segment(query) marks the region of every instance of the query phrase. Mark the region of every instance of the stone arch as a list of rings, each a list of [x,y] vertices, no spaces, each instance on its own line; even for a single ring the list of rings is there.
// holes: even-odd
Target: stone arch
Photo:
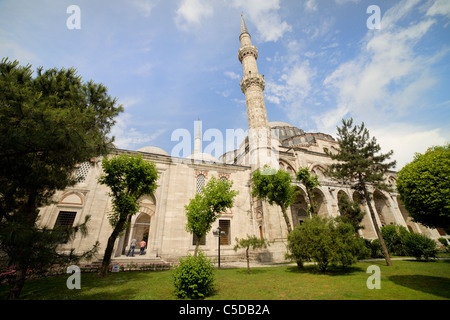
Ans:
[[[290,208],[291,208],[291,215],[293,223],[294,228],[297,224],[301,224],[305,219],[309,217],[308,213],[307,212],[308,205],[306,192],[302,189],[300,187],[296,187],[298,192],[294,201]]]
[[[132,239],[136,239],[137,242],[136,247],[138,253],[139,251],[139,244],[143,239],[146,243],[146,247],[148,248],[150,243],[153,241],[152,229],[151,228],[153,219],[155,215],[156,205],[156,199],[154,195],[147,195],[141,199],[138,213],[132,217],[130,224],[127,229],[124,236],[121,240],[122,242],[123,240],[121,254],[124,255],[129,247],[130,243]]]
[[[320,189],[316,188],[312,191],[313,196],[314,196],[313,200],[315,203],[315,213],[320,216],[323,217],[327,217],[330,215],[329,214],[326,203],[326,199],[324,194]]]
[[[381,191],[377,190],[375,190],[373,194],[373,199],[375,206],[376,211],[378,214],[380,220],[381,226],[389,225],[391,224],[395,224],[395,220],[390,210],[390,205],[387,198],[386,197]]]
[[[409,215],[409,214],[401,200],[399,195],[397,195],[396,198],[398,206],[399,209],[405,222],[407,227],[410,232],[419,233],[420,233],[420,230],[418,230],[417,225],[414,223]]]
[[[310,171],[311,171],[312,174],[318,176],[319,180],[324,180],[326,176],[325,174],[326,170],[322,165],[318,164],[312,166]]]
[[[337,210],[340,216],[341,215],[342,217],[342,214],[339,209],[341,201],[341,198],[344,197],[348,200],[350,200],[349,195],[348,197],[347,193],[342,190],[339,190],[337,194],[337,200],[338,206]]]
[[[288,161],[281,159],[280,159],[279,163],[280,169],[284,170],[285,171],[289,172],[292,177],[295,177],[296,173],[296,171],[293,167]]]
[[[62,198],[59,203],[61,205],[70,205],[83,206],[84,202],[84,196],[81,194],[77,192],[70,192],[65,194],[64,194]]]
[[[359,192],[355,191],[352,196],[354,202],[355,202],[359,203],[360,207],[365,213],[360,225],[361,226],[363,227],[360,231],[364,238],[370,239],[374,239],[377,238],[376,232],[373,225],[372,219],[369,212],[367,207],[366,207],[364,198],[363,197]]]

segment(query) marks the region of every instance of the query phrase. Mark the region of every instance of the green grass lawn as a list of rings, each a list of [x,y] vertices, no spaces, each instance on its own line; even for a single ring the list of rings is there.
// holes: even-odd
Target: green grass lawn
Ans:
[[[409,261],[395,260],[392,267],[387,267],[384,261],[360,262],[345,271],[339,268],[333,269],[325,274],[319,273],[315,266],[309,266],[303,271],[291,266],[252,268],[249,275],[245,269],[224,269],[216,270],[216,292],[206,300],[341,300],[345,299],[372,300],[398,299],[403,300],[419,299],[424,300],[450,299],[450,259],[431,262]],[[159,272],[128,272],[110,273],[107,278],[100,279],[94,274],[81,274],[81,289],[68,290],[65,283],[69,275],[27,281],[21,296],[22,299],[68,300],[169,300],[176,299],[172,282],[172,271],[161,271]],[[366,282],[370,274],[366,273],[367,268],[374,264],[381,268],[381,289],[367,289]],[[0,286],[0,299],[4,299],[8,291],[7,286]]]

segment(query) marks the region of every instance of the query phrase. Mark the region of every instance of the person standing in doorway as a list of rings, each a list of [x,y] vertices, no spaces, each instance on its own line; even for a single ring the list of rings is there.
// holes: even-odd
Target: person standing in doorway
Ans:
[[[132,241],[131,241],[129,250],[126,256],[128,257],[130,254],[131,252],[131,256],[134,257],[134,252],[136,244],[136,239],[132,239]]]
[[[146,243],[143,239],[140,243],[140,255],[144,255],[145,245],[146,247]]]

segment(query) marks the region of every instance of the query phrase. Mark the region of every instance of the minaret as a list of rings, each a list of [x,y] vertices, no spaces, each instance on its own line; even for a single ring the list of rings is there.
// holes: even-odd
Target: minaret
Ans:
[[[238,53],[238,57],[243,67],[243,77],[240,83],[241,89],[246,98],[247,113],[248,117],[249,136],[250,163],[254,169],[261,168],[266,164],[270,165],[271,150],[270,137],[270,132],[263,93],[265,86],[265,81],[263,76],[259,74],[256,61],[258,57],[258,51],[256,47],[252,45],[251,38],[242,15],[241,16],[241,26],[239,39],[241,48]]]

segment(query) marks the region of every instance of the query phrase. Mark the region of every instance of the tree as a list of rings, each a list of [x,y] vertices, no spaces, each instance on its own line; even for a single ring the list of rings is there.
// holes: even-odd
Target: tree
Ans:
[[[255,236],[251,236],[247,235],[247,238],[238,239],[238,238],[235,239],[237,244],[235,245],[234,250],[236,251],[241,248],[246,249],[247,271],[248,275],[250,272],[250,265],[249,252],[250,246],[253,250],[261,248],[266,248],[270,244],[264,239],[260,239]]]
[[[225,212],[225,210],[233,206],[234,199],[238,192],[231,189],[234,182],[225,180],[218,180],[214,177],[211,177],[210,181],[203,188],[202,193],[197,193],[194,198],[190,200],[189,204],[184,206],[187,218],[186,231],[196,235],[196,246],[194,256],[198,255],[197,254],[201,239],[211,230],[212,224],[217,218],[217,214]]]
[[[117,101],[109,96],[105,86],[90,81],[86,83],[76,73],[75,69],[38,69],[34,78],[30,65],[23,67],[16,61],[12,62],[4,58],[0,63],[0,142],[0,231],[3,244],[12,245],[17,249],[9,252],[10,263],[16,263],[17,277],[8,297],[18,298],[24,283],[27,271],[38,262],[39,253],[35,250],[31,256],[26,248],[42,249],[57,255],[55,246],[41,246],[34,242],[38,239],[45,239],[49,233],[37,226],[39,212],[38,208],[52,203],[55,192],[76,184],[78,180],[74,173],[80,163],[86,162],[95,157],[107,154],[112,147],[113,139],[108,137],[116,115],[122,111],[122,107],[117,105]]]
[[[291,182],[291,175],[287,172],[281,169],[277,171],[275,169],[265,166],[262,170],[258,169],[252,173],[252,195],[257,197],[262,200],[267,200],[271,206],[275,202],[281,208],[283,217],[287,226],[288,233],[292,232],[292,228],[287,213],[287,209],[294,201],[296,192],[295,187]]]
[[[359,203],[354,201],[349,200],[348,197],[343,194],[338,194],[338,205],[339,211],[341,215],[339,218],[346,222],[350,223],[354,228],[357,233],[359,230],[365,228],[360,225],[365,215],[365,213],[361,208]]]
[[[296,179],[304,185],[306,189],[308,198],[309,200],[308,213],[311,215],[316,213],[316,204],[314,201],[313,189],[319,186],[320,186],[320,184],[318,180],[318,176],[311,176],[311,172],[306,168],[300,167],[296,175]]]
[[[416,153],[413,161],[403,167],[398,173],[397,188],[400,198],[413,220],[431,228],[436,228],[440,227],[450,234],[450,144],[429,148],[424,154]]]
[[[337,161],[337,163],[331,164],[328,169],[328,175],[341,180],[350,185],[354,189],[363,195],[364,199],[368,206],[372,221],[378,238],[382,247],[383,254],[388,266],[392,265],[390,257],[375,217],[375,212],[371,204],[371,199],[368,188],[369,185],[382,190],[390,191],[389,186],[383,182],[386,171],[395,166],[395,161],[384,163],[393,154],[392,150],[385,154],[379,154],[381,148],[377,143],[375,137],[370,140],[369,132],[365,127],[364,123],[353,126],[353,119],[348,120],[342,119],[342,127],[337,127],[339,148],[336,154],[324,149],[325,153],[332,159]]]
[[[109,159],[105,157],[102,162],[104,174],[98,179],[99,183],[108,186],[111,191],[109,194],[112,198],[112,211],[108,217],[113,230],[108,240],[103,259],[102,265],[98,275],[102,277],[107,275],[112,253],[117,236],[125,230],[130,221],[132,216],[138,212],[139,208],[139,203],[142,196],[153,194],[157,187],[158,173],[154,163],[143,159],[142,155],[133,155],[123,154]]]

